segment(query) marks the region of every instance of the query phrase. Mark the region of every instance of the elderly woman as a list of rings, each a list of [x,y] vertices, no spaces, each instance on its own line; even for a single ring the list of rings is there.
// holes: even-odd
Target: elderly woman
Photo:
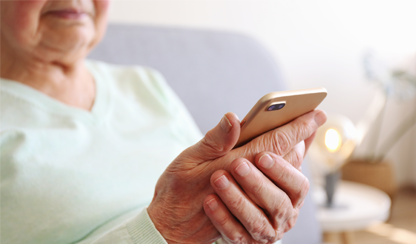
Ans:
[[[273,243],[294,225],[308,189],[308,181],[299,170],[301,162],[317,128],[325,122],[327,116],[321,111],[313,111],[280,128],[265,134],[237,149],[233,149],[240,132],[239,119],[232,113],[227,113],[216,126],[202,138],[195,124],[182,104],[156,71],[140,67],[119,67],[85,59],[90,50],[98,43],[105,31],[109,0],[32,0],[28,1],[1,1],[1,131],[0,138],[1,160],[1,244],[43,243],[210,243],[220,238],[229,243]]]

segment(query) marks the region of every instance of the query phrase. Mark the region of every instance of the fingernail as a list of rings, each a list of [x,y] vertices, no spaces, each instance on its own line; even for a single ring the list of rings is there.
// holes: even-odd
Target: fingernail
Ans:
[[[322,111],[318,112],[315,116],[314,119],[317,125],[319,126],[323,125],[326,121],[326,116],[324,112]]]
[[[249,166],[246,162],[242,162],[235,170],[236,172],[239,176],[243,176],[247,175],[250,171],[250,167]]]
[[[226,116],[227,115],[224,115],[220,123],[220,125],[222,129],[225,133],[227,133],[231,130],[232,126],[232,125]]]
[[[222,177],[217,178],[214,182],[215,186],[220,189],[224,189],[224,188],[228,187],[229,183],[229,181],[225,175],[220,176]]]
[[[212,211],[214,211],[218,208],[218,204],[216,200],[215,199],[214,197],[213,199],[212,199],[207,202],[206,203]]]
[[[272,167],[274,163],[273,159],[268,154],[264,154],[264,155],[260,157],[259,162],[258,164],[262,167],[268,169]]]

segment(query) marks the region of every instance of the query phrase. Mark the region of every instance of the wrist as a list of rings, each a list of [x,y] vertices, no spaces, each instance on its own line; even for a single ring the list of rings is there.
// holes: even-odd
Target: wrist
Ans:
[[[152,203],[147,209],[148,214],[155,227],[163,237],[167,243],[172,244],[180,243],[175,241],[169,236],[174,232],[171,228],[170,228],[168,223],[171,222],[167,220],[170,218],[166,216],[166,212],[161,209],[156,207],[153,201]],[[175,225],[172,222],[171,225]]]

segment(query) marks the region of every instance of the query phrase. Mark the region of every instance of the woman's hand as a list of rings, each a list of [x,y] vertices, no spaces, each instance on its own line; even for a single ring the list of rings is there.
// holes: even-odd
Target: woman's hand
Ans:
[[[157,183],[153,200],[148,209],[149,215],[158,230],[169,243],[211,243],[220,237],[220,230],[230,241],[235,237],[226,235],[226,231],[220,227],[214,226],[205,213],[203,207],[205,198],[215,192],[210,183],[211,176],[217,174],[225,174],[236,171],[233,167],[243,158],[250,162],[256,162],[256,156],[261,152],[270,152],[271,157],[284,159],[296,168],[300,167],[305,151],[309,145],[317,128],[325,122],[327,116],[321,111],[314,111],[300,117],[288,124],[258,137],[242,147],[232,150],[240,135],[240,126],[238,118],[232,113],[226,114],[218,125],[206,134],[200,142],[182,152],[170,165],[162,175]],[[288,207],[287,203],[288,195],[292,194],[290,189],[285,189],[280,180],[291,183],[292,179],[280,178],[282,179],[272,179],[272,183],[279,184],[282,190],[278,188],[262,188],[266,191],[262,194],[254,192],[249,194],[256,200],[250,200],[250,196],[244,195],[239,199],[246,199],[233,205],[225,198],[217,201],[219,208],[225,211],[225,205],[229,204],[229,208],[232,214],[233,206],[244,210],[249,201],[255,207],[278,198],[286,204],[278,208]],[[258,231],[252,231],[261,227],[256,227],[256,218],[262,218],[260,213],[261,209],[258,207],[257,215],[246,216],[236,215],[237,219],[242,222],[246,232],[239,233],[250,235],[255,239],[259,238],[263,241],[280,238],[280,234],[292,225],[293,220],[282,221],[290,216],[296,220],[296,216],[292,214],[277,216],[278,220],[270,214],[276,214],[270,209],[267,218],[275,218],[270,221],[276,234],[267,237],[257,236]],[[248,186],[254,183],[249,181],[248,177],[236,178],[239,183],[246,182]],[[262,179],[261,182],[267,182],[267,177],[257,172],[256,177]],[[237,186],[230,175],[230,185]],[[272,174],[273,169],[263,173],[268,176]],[[303,199],[305,194],[302,190],[299,199]],[[270,208],[277,207],[272,203],[268,203]],[[210,214],[211,219],[215,216],[215,211]],[[250,165],[251,171],[254,175],[254,167]],[[222,191],[215,189],[221,197]],[[268,198],[271,194],[275,198]],[[286,166],[285,170],[292,169]],[[230,189],[236,190],[235,186]],[[244,219],[248,217],[253,219]]]
[[[256,166],[247,160],[242,158],[235,159],[231,166],[231,176],[227,171],[219,170],[214,173],[211,178],[211,184],[218,195],[212,194],[206,197],[204,201],[204,208],[206,213],[216,228],[221,234],[224,240],[229,243],[273,243],[282,238],[284,233],[291,229],[294,225],[309,188],[309,181],[303,174],[283,158],[273,153],[268,152],[258,154],[255,160]]]

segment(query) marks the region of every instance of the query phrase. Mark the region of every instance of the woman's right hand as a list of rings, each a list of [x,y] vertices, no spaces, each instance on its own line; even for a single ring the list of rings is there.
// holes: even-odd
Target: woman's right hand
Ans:
[[[317,110],[304,115],[289,123],[265,134],[237,149],[232,149],[237,141],[240,133],[240,124],[238,118],[232,113],[226,114],[218,125],[207,133],[201,141],[182,152],[168,167],[159,179],[156,186],[154,198],[148,208],[148,214],[158,230],[169,243],[211,243],[223,235],[227,234],[223,228],[218,226],[218,219],[214,219],[216,215],[203,207],[211,199],[215,198],[214,192],[218,194],[216,200],[227,221],[232,218],[240,220],[235,222],[243,223],[244,234],[249,236],[245,240],[252,242],[263,242],[270,243],[280,238],[282,233],[290,229],[297,216],[288,216],[289,208],[300,207],[307,191],[307,185],[302,188],[288,186],[289,179],[278,175],[294,175],[291,183],[296,186],[307,179],[295,169],[299,169],[303,159],[304,154],[313,138],[316,129],[326,121],[325,112]],[[262,172],[250,164],[252,177],[238,177],[234,175],[236,171],[236,165],[244,161],[258,163],[262,152],[268,152],[277,163],[274,168],[266,169],[259,168]],[[222,191],[210,183],[211,177],[219,177],[225,174],[231,183],[232,188]],[[253,176],[261,184],[268,182],[268,187],[262,188],[261,193],[253,187]],[[258,209],[252,214],[245,214],[240,211],[247,211],[247,203],[251,204],[251,209]],[[284,204],[276,205],[276,199],[282,199],[281,202],[292,202],[292,205]],[[272,208],[265,212],[258,206],[266,205]],[[270,182],[269,178],[272,174],[277,179]],[[270,183],[280,186],[272,188]],[[283,160],[288,163],[283,167],[278,167],[284,164]],[[227,172],[232,172],[234,178],[230,176]],[[228,197],[226,191],[231,191]],[[230,196],[236,197],[236,202]]]

